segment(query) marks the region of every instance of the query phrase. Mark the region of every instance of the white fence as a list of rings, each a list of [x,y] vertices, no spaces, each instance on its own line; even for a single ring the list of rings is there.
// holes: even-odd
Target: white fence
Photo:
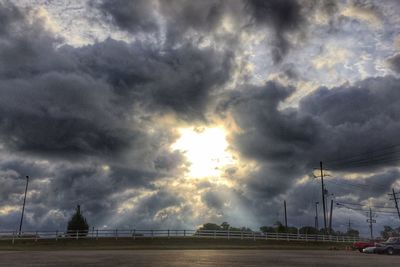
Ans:
[[[0,240],[9,240],[13,243],[17,240],[41,240],[45,239],[49,240],[72,239],[93,239],[95,240],[108,238],[119,239],[134,239],[132,240],[143,238],[198,238],[221,239],[262,240],[275,240],[298,241],[304,241],[311,242],[315,241],[324,242],[353,242],[363,240],[362,238],[347,236],[323,235],[301,234],[279,233],[268,233],[253,231],[205,230],[140,230],[134,229],[130,230],[120,229],[92,229],[86,232],[80,231],[65,232],[61,231],[25,231],[20,234],[16,231],[0,231]]]

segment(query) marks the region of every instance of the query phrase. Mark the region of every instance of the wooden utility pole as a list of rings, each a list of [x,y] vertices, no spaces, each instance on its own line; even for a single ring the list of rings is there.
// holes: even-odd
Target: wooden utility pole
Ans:
[[[285,225],[286,233],[288,231],[287,216],[286,201],[285,199],[284,202],[284,207],[285,221]]]
[[[331,234],[332,228],[332,222],[333,206],[333,199],[331,199],[330,215],[329,220],[329,234]]]
[[[400,194],[400,192],[395,192],[394,188],[392,188],[392,194],[388,194],[394,198],[389,199],[392,200],[394,200],[396,209],[397,209],[397,212],[400,220],[400,213],[398,204],[397,200],[400,199],[398,196],[397,198],[397,194]]]
[[[372,219],[373,217],[372,211],[370,206],[369,210],[369,214],[366,216],[369,216],[369,219],[367,219],[368,224],[369,222],[370,234],[371,240],[373,240],[373,223],[376,223],[376,220]]]
[[[29,176],[26,176],[26,185],[24,197],[22,211],[20,222],[19,231],[19,235],[21,235],[22,227],[24,212],[26,200],[27,191],[28,187],[29,180]]]
[[[327,228],[326,215],[325,195],[325,191],[324,182],[323,177],[324,179],[323,169],[322,160],[320,163],[321,186],[322,194],[323,213],[324,217],[324,229],[326,233]]]
[[[318,227],[318,206],[319,202],[315,202],[315,227],[318,232],[319,225]]]

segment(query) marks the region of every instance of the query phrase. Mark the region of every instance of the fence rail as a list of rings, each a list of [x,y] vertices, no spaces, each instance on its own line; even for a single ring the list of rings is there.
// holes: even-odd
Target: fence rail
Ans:
[[[95,240],[107,238],[124,239],[157,238],[202,238],[227,239],[266,240],[306,241],[307,242],[317,241],[328,242],[354,242],[364,240],[363,238],[348,236],[325,235],[305,234],[277,233],[273,232],[269,233],[256,231],[205,230],[166,230],[116,229],[92,229],[88,231],[70,231],[66,232],[62,231],[25,231],[20,233],[17,231],[0,231],[0,240],[11,240],[13,244],[17,240],[34,240],[51,239],[56,241],[60,239],[95,239]]]

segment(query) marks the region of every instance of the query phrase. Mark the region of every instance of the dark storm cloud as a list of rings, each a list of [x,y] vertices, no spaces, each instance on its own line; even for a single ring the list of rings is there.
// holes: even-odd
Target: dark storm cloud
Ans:
[[[217,192],[212,191],[208,191],[202,195],[202,200],[209,208],[213,208],[218,210],[222,209],[224,204],[224,200],[222,199],[220,194]]]
[[[150,32],[154,31],[154,27],[146,27],[142,24],[149,20],[140,20],[141,17],[152,18],[153,22],[158,18],[162,18],[165,24],[166,42],[169,45],[185,42],[201,41],[204,38],[215,37],[218,26],[222,26],[224,17],[230,17],[236,21],[237,30],[236,35],[243,31],[268,28],[272,30],[273,35],[269,42],[272,49],[272,55],[274,63],[279,63],[287,54],[292,46],[289,35],[303,33],[307,25],[307,14],[304,14],[301,3],[296,0],[271,0],[267,1],[251,0],[222,1],[218,0],[194,1],[175,0],[161,1],[142,1],[132,1],[128,4],[122,1],[108,0],[104,0],[97,5],[102,12],[110,15],[121,29],[133,33],[137,33],[138,29],[144,32]],[[324,1],[323,7],[326,7],[327,12],[333,11],[329,1]],[[229,39],[225,34],[225,38],[232,46],[232,35]],[[156,6],[159,8],[150,11],[149,6]],[[312,8],[306,12],[315,12]]]
[[[47,154],[62,154],[75,156],[80,153],[87,154],[94,154],[98,153],[107,154],[120,150],[127,145],[128,134],[118,123],[117,116],[106,111],[112,109],[107,99],[108,88],[89,77],[71,74],[47,73],[40,76],[27,80],[18,79],[10,81],[0,81],[2,96],[0,100],[0,136],[4,143],[12,149]]]
[[[306,20],[301,11],[301,6],[297,0],[273,0],[271,1],[255,0],[246,1],[248,8],[253,15],[254,23],[258,25],[270,26],[273,30],[275,35],[275,39],[272,43],[272,56],[275,63],[280,63],[290,49],[291,45],[287,35],[291,33],[295,33],[302,29],[305,25]]]
[[[27,214],[26,229],[47,229],[63,229],[69,217],[77,204],[81,204],[85,214],[92,225],[101,226],[116,214],[120,205],[127,199],[140,195],[140,191],[144,189],[155,189],[152,183],[159,175],[155,172],[140,170],[133,168],[111,165],[106,172],[100,165],[87,162],[71,164],[65,161],[61,163],[35,163],[29,160],[16,159],[6,161],[0,165],[1,181],[2,186],[0,192],[4,196],[0,201],[0,205],[18,207],[22,204],[23,193],[25,186],[25,174],[30,174],[29,193],[26,209]],[[0,219],[0,224],[3,229],[12,229],[16,221],[9,223],[7,218]],[[143,208],[153,209],[157,203],[152,204],[150,200],[142,204]],[[125,190],[135,190],[131,193],[125,194]],[[51,212],[57,212],[56,216]],[[159,211],[155,208],[154,213]]]
[[[219,0],[194,1],[176,0],[169,0],[165,1],[160,1],[160,12],[167,22],[167,41],[171,43],[179,42],[186,38],[188,34],[197,35],[197,38],[201,38],[205,36],[212,35],[218,26],[220,25],[225,14],[230,11],[228,6],[234,6],[238,4],[238,1],[231,1],[230,5]]]
[[[23,15],[17,7],[13,5],[9,4],[9,2],[0,3],[0,34],[3,35],[8,33],[12,28],[13,21],[22,19]]]
[[[148,0],[137,0],[133,1],[115,0],[107,0],[100,2],[96,1],[92,1],[92,5],[96,6],[106,14],[110,15],[112,20],[116,25],[122,29],[132,32],[156,32],[158,29],[158,27],[154,11],[156,7],[156,1]]]
[[[12,27],[24,29],[23,34],[16,30],[3,33],[4,42],[0,43],[0,82],[2,93],[0,113],[0,137],[9,148],[17,150],[34,152],[38,154],[69,155],[111,155],[131,146],[136,139],[143,139],[146,134],[137,129],[142,128],[132,122],[128,114],[137,112],[138,105],[152,113],[173,112],[185,119],[202,119],[207,106],[210,93],[218,89],[229,79],[232,64],[232,52],[218,52],[210,48],[200,49],[189,44],[175,49],[165,49],[153,48],[140,43],[129,44],[111,39],[81,48],[63,47],[57,49],[58,40],[54,38],[38,24],[29,24],[23,15],[14,17],[2,18]],[[15,9],[10,3],[2,9]]]
[[[231,110],[238,125],[243,131],[235,135],[235,146],[240,150],[242,154],[261,163],[261,169],[249,177],[249,186],[251,190],[267,197],[273,197],[285,192],[290,187],[294,179],[311,173],[313,168],[322,160],[335,171],[369,171],[391,166],[397,163],[392,160],[397,154],[386,155],[386,160],[367,164],[330,165],[330,160],[347,158],[367,152],[400,143],[398,135],[400,128],[399,80],[389,76],[380,78],[371,78],[358,82],[353,85],[344,85],[333,89],[321,88],[302,99],[298,108],[279,108],[279,104],[290,95],[293,89],[271,82],[259,87],[250,86],[232,94],[227,105],[226,101],[222,106],[231,106]]]
[[[149,110],[171,111],[189,119],[202,119],[211,92],[215,91],[229,79],[233,66],[233,53],[229,51],[220,52],[210,48],[200,49],[189,44],[180,47],[176,49],[166,49],[162,50],[147,47],[140,43],[129,44],[109,39],[106,41],[79,49],[73,49],[66,52],[79,61],[79,68],[97,78],[105,78],[107,82],[111,84],[120,101],[126,101],[131,102],[140,101],[142,106],[148,106]]]
[[[8,3],[0,5],[0,12],[17,15],[2,17],[4,28],[0,33],[2,40],[0,44],[0,148],[5,157],[12,154],[17,160],[0,165],[0,171],[5,174],[1,182],[7,190],[3,205],[20,206],[24,183],[18,178],[32,175],[32,182],[30,187],[32,191],[27,208],[27,228],[61,227],[77,204],[81,203],[89,219],[96,224],[106,223],[118,213],[121,205],[129,198],[139,196],[142,190],[150,190],[156,195],[140,205],[139,213],[143,211],[142,225],[147,226],[158,210],[167,207],[157,205],[158,200],[174,206],[178,201],[172,192],[169,196],[153,186],[154,181],[177,175],[177,166],[182,162],[182,155],[169,152],[168,147],[175,138],[169,129],[158,129],[155,123],[158,116],[167,113],[188,121],[203,120],[211,94],[220,90],[229,79],[233,66],[233,54],[229,51],[221,51],[211,48],[201,48],[188,44],[172,48],[162,48],[138,42],[130,43],[110,39],[80,48],[70,47],[45,30],[40,21],[29,22],[25,13]],[[1,228],[11,227],[8,217],[1,219]],[[191,214],[190,208],[180,207],[183,213]],[[121,225],[124,221],[113,220],[113,226]],[[168,212],[164,212],[158,220],[163,220]],[[132,189],[136,193],[123,193]],[[131,216],[125,216],[124,220],[131,220]],[[37,164],[43,161],[40,169]],[[175,217],[170,217],[171,224]]]
[[[112,112],[108,112],[111,108],[110,101],[111,95],[106,84],[95,80],[88,75],[74,73],[74,63],[56,51],[55,47],[59,42],[42,28],[40,23],[30,24],[20,12],[21,16],[8,17],[9,31],[3,31],[0,47],[0,84],[1,88],[0,129],[0,138],[5,145],[12,149],[33,152],[41,154],[86,154],[107,153],[116,151],[129,143],[125,139],[127,132],[117,126],[120,120]],[[0,9],[4,10],[15,9],[11,4],[5,4]]]
[[[217,0],[195,1],[174,0],[158,1],[146,1],[138,0],[129,2],[117,0],[103,0],[93,5],[98,7],[104,14],[108,14],[121,29],[132,33],[143,32],[151,33],[162,30],[156,21],[162,18],[166,28],[167,42],[171,44],[182,41],[188,31],[192,30],[201,34],[213,32],[216,26],[220,23],[228,5],[223,1]]]
[[[388,59],[387,58],[387,63],[388,63],[390,68],[394,71],[398,73],[400,73],[400,54],[397,54],[393,56]]]

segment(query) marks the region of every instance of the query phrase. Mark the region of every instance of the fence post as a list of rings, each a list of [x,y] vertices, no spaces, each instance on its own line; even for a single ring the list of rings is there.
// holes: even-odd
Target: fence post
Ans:
[[[265,232],[265,240],[268,240],[268,234],[269,233]]]
[[[35,238],[35,242],[37,242],[38,236],[38,231],[36,231]]]
[[[55,240],[58,241],[58,230],[56,230],[56,236]]]
[[[98,227],[96,230],[96,240],[98,240]]]
[[[230,238],[230,232],[228,228],[228,241]]]
[[[305,235],[306,243],[308,240],[308,236],[307,231]]]
[[[253,240],[256,241],[255,234],[255,232],[253,232]]]
[[[15,238],[15,233],[13,230],[12,237],[12,243],[14,246]]]
[[[243,231],[241,231],[241,238],[243,241]]]
[[[79,230],[77,230],[76,233],[76,238],[78,241],[79,237]]]
[[[184,230],[184,237],[186,237],[186,230]]]

